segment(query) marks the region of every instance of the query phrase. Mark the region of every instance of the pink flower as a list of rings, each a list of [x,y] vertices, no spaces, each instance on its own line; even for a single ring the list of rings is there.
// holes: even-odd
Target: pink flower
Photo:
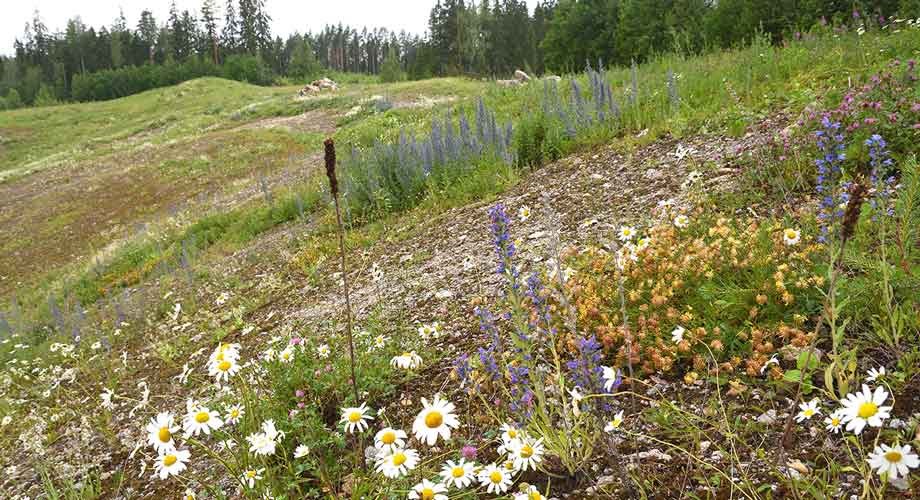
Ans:
[[[910,109],[911,109],[912,112],[920,112],[920,102],[913,104]]]
[[[471,461],[476,459],[477,455],[477,448],[471,445],[465,445],[461,450],[461,454],[463,458]]]
[[[305,393],[303,390],[298,389],[298,390],[295,391],[295,395],[297,398],[301,398],[304,397]]]
[[[302,341],[303,340],[299,337],[293,337],[290,342],[293,345],[299,345]]]

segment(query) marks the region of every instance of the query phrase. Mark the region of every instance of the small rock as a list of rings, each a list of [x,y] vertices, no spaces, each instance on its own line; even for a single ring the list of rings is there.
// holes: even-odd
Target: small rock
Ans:
[[[531,78],[527,73],[521,70],[516,70],[514,73],[514,78],[520,82],[526,82],[530,80]]]
[[[776,411],[771,409],[757,417],[756,422],[766,425],[771,425],[775,423],[777,418]]]
[[[441,290],[435,293],[435,298],[443,300],[443,299],[447,299],[453,297],[453,292],[445,289],[446,290]]]

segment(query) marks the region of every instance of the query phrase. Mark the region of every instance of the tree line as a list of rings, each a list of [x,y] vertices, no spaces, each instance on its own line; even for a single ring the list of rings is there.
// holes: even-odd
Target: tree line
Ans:
[[[37,11],[14,44],[14,55],[0,57],[0,108],[50,104],[67,100],[95,100],[115,98],[201,76],[218,76],[265,85],[283,78],[302,81],[330,70],[380,75],[384,81],[445,75],[501,76],[520,68],[536,74],[577,70],[597,61],[607,65],[628,64],[671,50],[688,54],[743,44],[759,34],[778,41],[819,24],[852,25],[895,16],[920,17],[920,0],[600,0],[541,0],[531,13],[524,0],[437,0],[431,10],[426,34],[396,33],[385,28],[361,29],[341,24],[329,25],[317,33],[295,33],[284,38],[273,34],[265,0],[228,0],[220,7],[212,0],[203,0],[198,10],[178,10],[173,0],[167,18],[158,21],[150,10],[143,10],[133,27],[121,12],[109,26],[89,27],[78,18],[70,19],[62,31],[50,31]]]

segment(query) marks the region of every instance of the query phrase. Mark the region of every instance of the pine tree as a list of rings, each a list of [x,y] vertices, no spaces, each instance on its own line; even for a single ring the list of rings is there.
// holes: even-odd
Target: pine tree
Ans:
[[[221,46],[224,48],[224,52],[232,52],[238,49],[239,43],[239,37],[240,29],[239,22],[234,4],[234,0],[227,0],[225,11],[225,22],[220,37]]]
[[[158,31],[157,25],[154,17],[151,11],[145,9],[141,13],[137,28],[137,37],[146,45],[149,57],[149,63],[154,64],[154,55]]]
[[[212,59],[215,65],[219,63],[218,46],[218,40],[217,23],[214,10],[215,11],[214,0],[204,0],[201,9],[201,20],[203,28],[203,48],[210,51]]]

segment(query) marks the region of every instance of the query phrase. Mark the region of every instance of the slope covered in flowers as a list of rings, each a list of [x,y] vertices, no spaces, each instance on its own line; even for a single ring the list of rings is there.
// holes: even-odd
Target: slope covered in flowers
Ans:
[[[599,91],[590,106],[552,98],[543,116],[529,116],[516,137],[543,138],[540,147],[520,146],[517,155],[547,153],[563,133],[590,145],[592,134],[611,144],[583,150],[537,169],[503,192],[449,209],[414,199],[400,216],[364,211],[367,224],[348,229],[343,276],[334,233],[322,233],[323,216],[274,231],[230,256],[214,256],[197,275],[147,284],[151,313],[109,318],[77,340],[60,335],[35,344],[14,337],[3,383],[4,490],[12,497],[201,498],[545,498],[814,497],[846,494],[874,498],[909,496],[917,489],[920,334],[917,273],[920,269],[920,179],[916,159],[920,95],[913,61],[883,57],[845,91],[830,91],[800,109],[777,109],[751,119],[740,135],[704,131],[646,141],[648,130],[625,125],[630,108],[614,119],[614,99]],[[451,171],[440,188],[475,179],[475,171]],[[594,71],[591,86],[604,90],[603,75]],[[372,196],[350,208],[368,209]]]

